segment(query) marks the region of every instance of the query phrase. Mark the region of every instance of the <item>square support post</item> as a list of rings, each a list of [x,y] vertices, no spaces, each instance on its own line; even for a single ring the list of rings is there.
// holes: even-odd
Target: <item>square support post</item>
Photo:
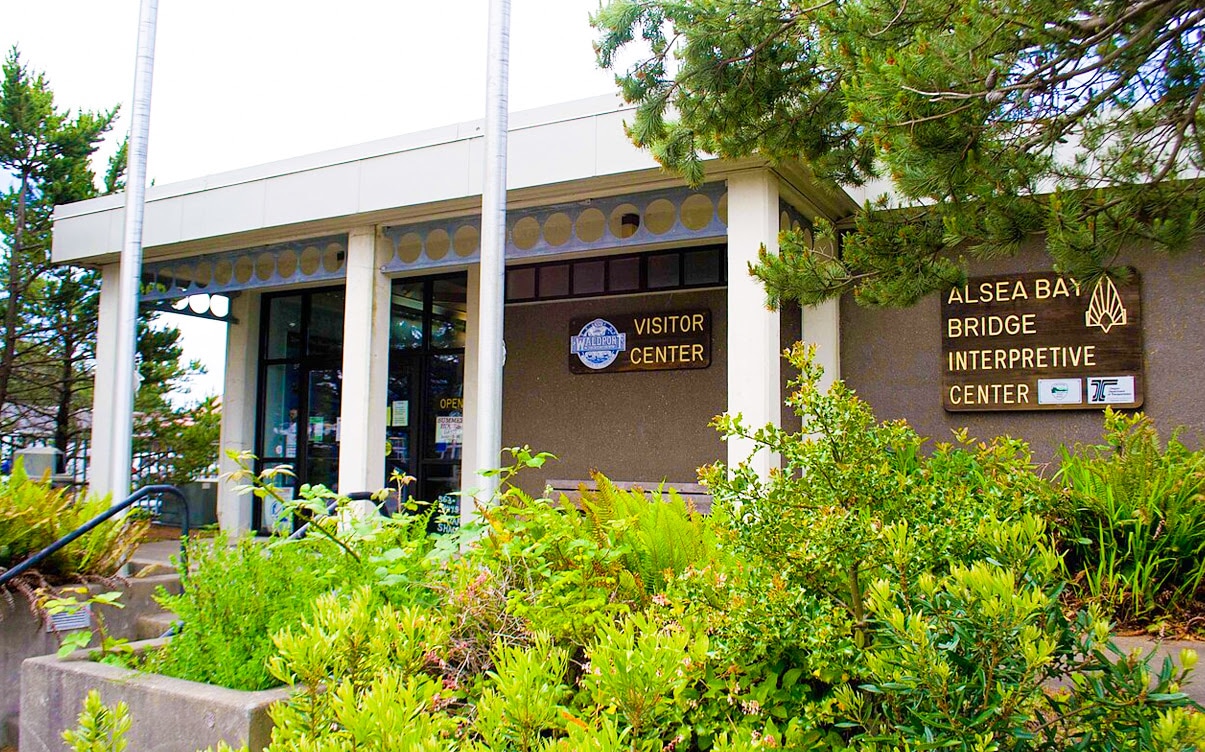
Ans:
[[[391,282],[380,270],[383,260],[378,258],[377,235],[375,226],[361,226],[350,231],[348,240],[340,419],[339,474],[339,490],[344,493],[379,490],[385,483],[385,407],[388,371]]]
[[[765,292],[759,282],[749,274],[749,265],[756,262],[759,249],[763,246],[772,254],[778,251],[779,193],[777,177],[767,168],[734,174],[728,178],[728,397],[728,414],[742,416],[746,424],[754,428],[769,424],[779,425],[781,419],[779,315],[765,307]],[[750,459],[753,443],[743,439],[730,439],[728,443],[728,465],[733,466],[748,460],[759,476],[766,477],[771,469],[779,466],[780,458],[762,450]]]
[[[98,306],[97,337],[95,354],[94,387],[90,444],[88,462],[88,477],[90,492],[97,495],[107,493],[111,490],[112,444],[110,440],[114,418],[112,397],[115,387],[114,361],[117,357],[117,341],[119,321],[118,299],[121,270],[119,264],[109,264],[101,267],[101,288]]]
[[[237,452],[254,451],[255,447],[260,309],[260,295],[247,291],[230,298],[230,322],[227,327],[227,343],[220,432],[219,472],[223,476],[235,470],[237,465],[225,455],[228,449]],[[219,525],[224,532],[237,534],[250,530],[252,522],[252,494],[237,491],[234,483],[224,480],[219,484],[217,505]]]

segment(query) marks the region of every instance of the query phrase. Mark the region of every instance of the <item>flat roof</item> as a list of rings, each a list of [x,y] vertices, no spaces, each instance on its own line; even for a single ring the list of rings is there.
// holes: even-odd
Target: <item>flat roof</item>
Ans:
[[[231,249],[279,238],[344,231],[355,225],[413,221],[440,213],[478,211],[483,184],[484,120],[475,120],[168,184],[148,186],[144,222],[143,246],[146,259],[221,247]],[[569,102],[509,115],[507,187],[510,192],[560,185],[590,181],[615,188],[640,189],[682,181],[664,172],[647,151],[636,148],[625,135],[624,122],[635,111],[616,94]],[[55,207],[52,255],[54,262],[94,264],[113,260],[122,248],[125,194],[116,194]],[[833,196],[838,204],[852,203],[847,195]],[[572,199],[573,195],[556,194],[560,200]]]

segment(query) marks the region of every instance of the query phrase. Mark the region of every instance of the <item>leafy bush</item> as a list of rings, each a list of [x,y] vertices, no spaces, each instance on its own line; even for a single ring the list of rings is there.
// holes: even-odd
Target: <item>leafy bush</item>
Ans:
[[[54,488],[49,484],[30,479],[18,458],[10,476],[0,479],[0,570],[11,568],[109,508],[109,497],[79,497],[71,490]],[[28,591],[30,584],[40,585],[112,577],[143,540],[149,527],[149,520],[134,513],[103,523],[50,556],[38,565],[36,574],[14,586]]]
[[[1109,656],[1108,622],[1093,614],[1081,613],[1077,622],[1068,622],[1058,603],[1061,565],[1040,518],[1030,516],[1011,524],[985,523],[980,535],[991,550],[988,560],[956,565],[940,576],[925,573],[911,581],[880,579],[867,590],[874,638],[865,655],[866,670],[859,686],[840,686],[835,693],[844,727],[857,730],[851,741],[865,744],[864,749],[921,748],[939,739],[947,749],[1084,750],[1147,749],[1191,750],[1205,738],[1205,717],[1186,712],[1191,701],[1177,689],[1186,673],[1174,671],[1169,659],[1153,682],[1141,655]],[[1066,689],[1052,693],[1051,682],[1060,681]],[[913,542],[898,538],[899,547],[906,550]],[[900,561],[912,555],[901,550]]]
[[[75,752],[124,752],[128,745],[125,736],[131,727],[132,723],[126,703],[120,701],[112,708],[104,705],[97,690],[93,689],[86,695],[83,708],[78,718],[78,727],[63,732],[63,741]]]
[[[1174,437],[1163,447],[1150,420],[1140,413],[1129,415],[1109,411],[1105,414],[1105,446],[1078,446],[1072,451],[1063,450],[1058,477],[1068,492],[1061,510],[1069,564],[1079,596],[1101,605],[1123,622],[1146,622],[1199,610],[1198,596],[1205,578],[1205,451],[1190,451]]]
[[[366,576],[353,559],[341,555],[331,546],[315,539],[267,546],[245,537],[232,546],[222,537],[210,541],[196,540],[189,543],[190,572],[180,568],[182,591],[179,595],[160,594],[160,603],[180,618],[179,632],[164,649],[149,656],[147,669],[179,678],[245,690],[264,689],[278,684],[268,670],[268,659],[276,653],[271,636],[277,631],[308,616],[312,601],[320,594],[364,580]]]
[[[855,623],[865,622],[864,591],[867,583],[886,574],[892,526],[905,525],[917,543],[906,569],[916,571],[939,570],[975,557],[978,524],[986,517],[1005,519],[1045,505],[1043,486],[1033,473],[1025,444],[1006,439],[976,446],[962,434],[958,446],[940,445],[930,457],[921,452],[924,440],[903,421],[877,422],[871,409],[838,380],[826,393],[817,386],[823,371],[813,362],[814,348],[797,345],[787,356],[801,376],[790,384],[795,390],[787,402],[801,418],[801,432],[793,433],[777,427],[750,428],[738,417],[717,417],[715,424],[725,436],[751,439],[759,450],[780,455],[783,467],[762,480],[746,462],[733,469],[716,464],[702,473],[722,512],[731,519],[736,547],[755,561],[763,561],[789,585],[823,597],[848,610]]]

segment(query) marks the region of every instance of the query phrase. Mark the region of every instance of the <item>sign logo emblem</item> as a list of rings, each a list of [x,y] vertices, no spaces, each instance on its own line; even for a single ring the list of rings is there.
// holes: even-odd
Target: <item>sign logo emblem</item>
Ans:
[[[1093,291],[1088,308],[1085,314],[1085,323],[1087,327],[1098,326],[1106,335],[1113,326],[1123,326],[1127,324],[1127,312],[1122,302],[1121,297],[1113,281],[1107,276],[1098,281]]]
[[[1089,404],[1107,405],[1112,404],[1130,404],[1136,401],[1135,385],[1133,376],[1116,376],[1112,377],[1091,377],[1087,379]]]
[[[617,358],[620,352],[626,351],[626,334],[619,332],[615,326],[605,319],[596,318],[583,326],[578,335],[572,336],[570,344],[571,354],[577,355],[583,364],[590,369],[601,370],[611,365]]]
[[[1038,387],[1038,405],[1059,404],[1081,404],[1083,401],[1082,380],[1078,378],[1065,378],[1045,379],[1039,378],[1037,383]]]

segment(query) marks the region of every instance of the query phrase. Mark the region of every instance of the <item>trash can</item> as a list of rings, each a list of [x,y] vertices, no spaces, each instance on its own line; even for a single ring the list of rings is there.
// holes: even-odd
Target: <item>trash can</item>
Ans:
[[[190,527],[194,529],[217,523],[217,500],[218,478],[203,478],[192,482],[181,484],[179,487],[185,498],[189,513]],[[179,504],[173,500],[161,504],[157,521],[166,525],[179,526],[182,522]]]
[[[60,458],[63,452],[56,447],[40,446],[25,447],[14,452],[15,457],[22,460],[25,472],[30,478],[48,480],[59,472]]]

